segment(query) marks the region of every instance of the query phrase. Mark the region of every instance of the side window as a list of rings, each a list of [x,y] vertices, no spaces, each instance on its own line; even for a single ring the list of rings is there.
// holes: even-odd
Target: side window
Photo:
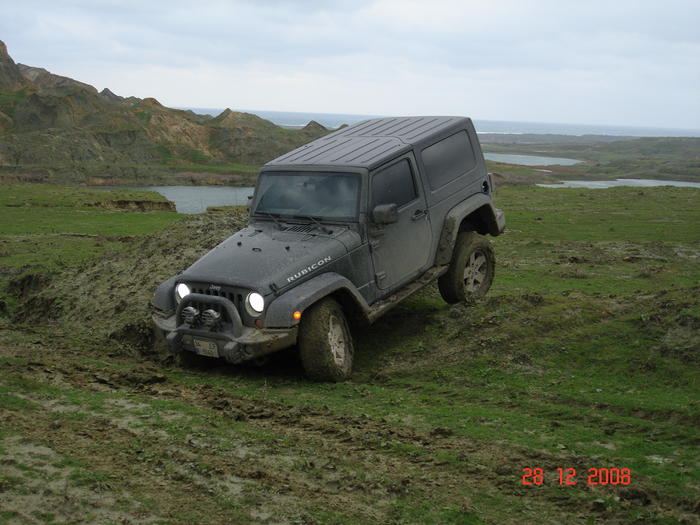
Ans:
[[[400,207],[418,197],[409,160],[405,159],[375,173],[372,179],[372,193],[373,207],[382,204],[388,204],[393,203]]]
[[[460,131],[422,150],[422,159],[426,174],[431,190],[436,190],[469,171],[474,167],[476,163],[474,154],[466,131]]]

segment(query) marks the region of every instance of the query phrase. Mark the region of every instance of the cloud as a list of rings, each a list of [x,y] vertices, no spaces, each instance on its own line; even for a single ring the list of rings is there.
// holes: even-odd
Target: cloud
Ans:
[[[700,35],[697,30],[700,4],[692,0],[659,2],[640,0],[565,2],[550,0],[479,2],[471,0],[291,1],[227,1],[181,2],[87,1],[47,2],[28,0],[7,9],[0,23],[0,33],[16,59],[128,95],[153,96],[171,105],[376,114],[465,114],[484,119],[545,121],[700,128]]]

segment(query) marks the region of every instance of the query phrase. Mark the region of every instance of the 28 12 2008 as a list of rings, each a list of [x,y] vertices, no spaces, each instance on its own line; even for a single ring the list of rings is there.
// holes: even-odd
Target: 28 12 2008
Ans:
[[[628,485],[633,481],[630,468],[606,467],[595,467],[586,469],[583,480],[580,479],[579,474],[576,468],[567,468],[557,467],[556,472],[559,485],[573,486],[582,483],[588,485]],[[527,467],[522,469],[521,485],[541,485],[545,483],[545,473],[543,469],[538,467],[531,468]]]

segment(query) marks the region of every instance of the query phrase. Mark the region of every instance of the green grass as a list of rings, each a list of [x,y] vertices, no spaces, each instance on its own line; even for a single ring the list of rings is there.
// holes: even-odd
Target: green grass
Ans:
[[[105,191],[82,187],[72,187],[43,184],[2,184],[0,188],[0,207],[29,207],[68,208],[84,207],[98,203],[104,203],[115,200],[137,200],[157,202],[163,202],[167,200],[160,194],[153,192],[122,189],[110,191]]]
[[[113,212],[86,206],[93,196],[41,193],[50,189],[27,188],[28,207],[4,207],[15,214],[2,223],[5,257],[32,260],[21,239],[47,240],[45,260],[80,248],[62,230],[138,237],[113,244],[106,261],[100,259],[100,245],[89,256],[111,275],[85,280],[70,272],[77,259],[48,263],[60,276],[44,293],[56,293],[69,308],[50,325],[6,326],[0,347],[9,357],[0,360],[0,407],[13,415],[10,431],[32,433],[21,418],[33,418],[37,425],[60,425],[66,468],[74,469],[70,484],[116,491],[123,479],[143,507],[158,514],[174,503],[153,480],[201,495],[170,521],[185,522],[206,511],[213,522],[250,520],[249,512],[273,500],[282,520],[324,523],[390,522],[401,523],[469,523],[593,521],[675,523],[690,513],[700,485],[697,446],[700,440],[700,371],[697,354],[700,339],[700,189],[674,188],[589,190],[528,188],[500,188],[496,204],[507,212],[508,231],[493,241],[497,259],[496,281],[488,297],[469,305],[446,306],[433,286],[418,293],[369,328],[355,333],[355,372],[352,381],[335,384],[311,383],[304,378],[297,360],[285,356],[262,368],[225,366],[213,369],[178,369],[162,363],[160,356],[136,355],[123,341],[105,341],[71,320],[86,306],[96,317],[133,326],[148,320],[105,314],[91,297],[117,301],[128,295],[140,317],[152,289],[128,287],[163,269],[162,254],[184,245],[204,252],[216,242],[202,234],[230,235],[230,212],[174,221],[160,239],[157,232],[172,214]],[[628,500],[622,487],[589,488],[584,475],[590,467],[630,468],[636,489],[651,502]],[[519,486],[522,467],[543,467],[548,481],[542,488]],[[556,482],[556,467],[578,469],[579,486],[559,488]],[[232,475],[243,480],[241,493],[211,490]],[[21,187],[1,198],[12,204],[23,201]],[[156,373],[164,375],[155,385],[137,378]],[[44,346],[56,345],[50,355],[35,352]],[[47,402],[63,409],[49,413],[42,408]]]
[[[16,178],[21,181],[34,182],[34,177],[66,185],[127,186],[196,185],[218,185],[247,187],[255,185],[259,169],[257,165],[229,163],[212,163],[211,159],[206,159],[200,156],[192,157],[197,163],[188,163],[182,158],[174,156],[167,146],[158,145],[153,148],[155,156],[160,157],[161,162],[148,165],[120,162],[93,162],[71,163],[54,161],[50,163],[27,164],[19,168],[15,166],[0,166],[0,177]]]
[[[27,98],[27,94],[26,89],[20,89],[22,90],[14,91],[0,90],[0,111],[1,111],[13,119],[16,104]]]
[[[522,167],[488,164],[493,171],[507,174],[511,182],[525,181],[531,183],[566,179],[570,180],[587,179],[643,178],[650,179],[694,181],[700,181],[700,138],[689,137],[683,138],[646,137],[638,139],[596,143],[583,139],[578,143],[540,143],[488,144],[484,145],[484,151],[495,153],[511,153],[572,158],[586,161],[579,164],[564,167],[556,166],[546,167],[554,172],[546,175],[537,172],[525,173]]]
[[[41,208],[37,209],[21,208],[0,208],[0,221],[4,221],[3,235],[50,234],[77,234],[103,236],[115,236],[138,235],[151,232],[162,228],[177,218],[174,212],[148,212],[142,217],[134,213],[126,213],[122,211],[64,208]]]
[[[33,185],[1,185],[0,195],[0,265],[7,268],[38,267],[49,269],[72,267],[103,252],[105,248],[120,242],[118,238],[142,235],[161,229],[179,218],[176,213],[159,211],[137,213],[111,208],[109,202],[119,200],[164,202],[164,198],[156,193],[130,190],[104,191],[37,184]]]

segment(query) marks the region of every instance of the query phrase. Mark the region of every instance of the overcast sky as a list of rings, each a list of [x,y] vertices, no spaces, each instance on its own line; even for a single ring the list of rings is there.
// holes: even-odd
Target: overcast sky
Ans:
[[[388,115],[457,114],[479,119],[643,126],[700,129],[700,0],[477,0],[445,0],[207,1],[186,2],[153,0],[71,1],[0,0],[0,36],[16,61],[66,75],[125,96],[154,97],[167,106],[210,107]]]

